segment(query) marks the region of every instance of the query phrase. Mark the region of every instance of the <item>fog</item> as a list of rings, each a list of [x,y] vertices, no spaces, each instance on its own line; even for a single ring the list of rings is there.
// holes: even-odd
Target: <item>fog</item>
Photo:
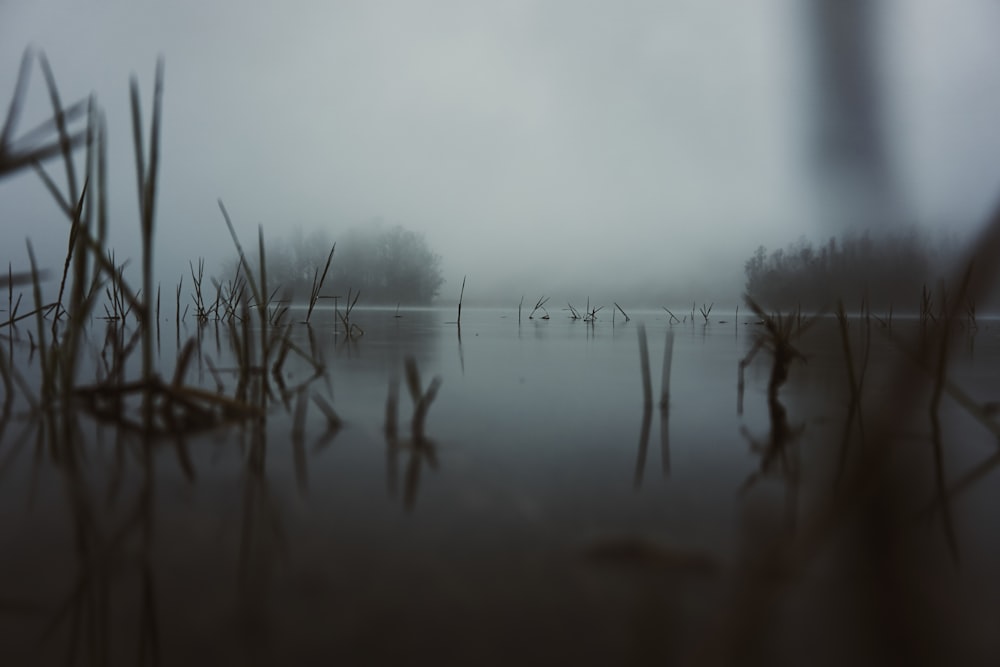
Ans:
[[[628,295],[736,302],[743,285],[743,263],[760,243],[775,248],[801,237],[822,238],[856,226],[915,224],[933,228],[973,229],[993,206],[1000,181],[1000,74],[1000,4],[988,1],[955,3],[909,0],[877,4],[787,0],[605,3],[572,1],[456,2],[289,2],[259,7],[233,2],[0,3],[0,102],[8,104],[24,49],[31,44],[49,57],[65,104],[94,92],[108,117],[112,243],[120,257],[138,257],[137,203],[128,100],[129,75],[138,75],[147,124],[156,58],[163,55],[166,69],[155,267],[157,278],[171,287],[199,256],[213,274],[234,251],[215,200],[223,198],[246,242],[261,223],[270,237],[297,226],[338,231],[377,218],[420,232],[443,260],[442,300],[454,300],[465,274],[467,304],[550,294],[558,301]],[[31,236],[43,266],[56,270],[63,264],[67,223],[33,172],[0,179],[0,260],[27,269],[24,239]],[[23,133],[52,114],[41,73],[35,66],[20,127]],[[823,16],[822,5],[842,8]]]

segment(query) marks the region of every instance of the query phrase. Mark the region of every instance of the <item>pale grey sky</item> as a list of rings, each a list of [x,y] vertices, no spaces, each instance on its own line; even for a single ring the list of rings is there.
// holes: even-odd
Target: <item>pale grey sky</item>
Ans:
[[[809,153],[811,75],[804,3],[798,0],[598,2],[585,0],[280,2],[0,2],[0,101],[6,109],[23,49],[30,44],[47,52],[66,103],[94,91],[108,116],[111,133],[112,239],[121,256],[137,256],[136,199],[128,108],[128,75],[138,74],[148,118],[155,60],[162,53],[166,62],[162,166],[158,202],[156,274],[170,284],[200,255],[211,271],[232,249],[215,201],[222,196],[247,242],[261,222],[270,236],[291,225],[342,229],[375,216],[422,232],[444,259],[446,297],[467,273],[473,285],[502,284],[517,299],[522,291],[548,293],[565,285],[667,283],[741,279],[743,261],[759,243],[772,246],[838,231],[824,229]],[[993,1],[898,0],[881,4],[878,71],[892,163],[912,218],[927,225],[980,220],[1000,192],[1000,72],[1000,5]],[[24,236],[31,236],[47,266],[60,267],[67,227],[32,174],[0,181],[0,260],[24,263]],[[26,130],[50,113],[37,67],[21,129]],[[691,295],[708,301],[729,295]]]

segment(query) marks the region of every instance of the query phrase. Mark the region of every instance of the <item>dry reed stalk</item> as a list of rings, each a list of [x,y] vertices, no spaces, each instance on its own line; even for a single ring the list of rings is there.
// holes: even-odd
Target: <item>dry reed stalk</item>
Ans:
[[[314,271],[313,283],[310,294],[310,299],[307,312],[306,323],[309,323],[313,310],[320,296],[320,292],[328,272],[336,247],[336,243],[334,243],[329,253],[322,273],[317,280],[317,272]]]

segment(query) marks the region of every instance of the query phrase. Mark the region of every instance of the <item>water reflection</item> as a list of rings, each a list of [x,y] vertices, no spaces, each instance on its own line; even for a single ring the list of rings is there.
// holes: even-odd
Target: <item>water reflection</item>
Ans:
[[[518,339],[512,317],[466,312],[468,373],[462,374],[451,327],[423,313],[384,326],[372,312],[356,311],[367,335],[351,344],[315,318],[311,327],[294,327],[289,346],[273,348],[270,367],[241,373],[239,355],[261,343],[238,326],[219,325],[222,355],[205,327],[207,394],[245,401],[256,410],[238,416],[220,411],[212,429],[200,430],[188,411],[164,412],[155,435],[114,416],[112,406],[134,413],[138,403],[120,391],[96,395],[101,411],[88,410],[86,392],[60,417],[7,392],[0,410],[0,507],[27,496],[35,514],[23,532],[9,513],[0,516],[0,612],[26,630],[10,664],[61,663],[66,655],[97,664],[186,664],[203,623],[237,623],[238,634],[219,637],[218,644],[239,651],[285,651],[295,657],[330,644],[354,659],[374,649],[340,633],[328,641],[289,632],[288,626],[312,627],[328,614],[352,619],[359,637],[378,631],[399,642],[444,623],[460,623],[479,644],[542,617],[532,606],[543,595],[546,616],[574,619],[561,639],[605,633],[600,658],[615,662],[609,653],[675,656],[690,646],[689,639],[658,648],[645,623],[670,622],[670,630],[699,627],[709,613],[697,575],[678,554],[699,553],[722,569],[743,567],[732,523],[734,489],[802,534],[816,495],[806,452],[827,451],[835,463],[842,420],[816,421],[816,398],[824,415],[847,395],[842,362],[809,354],[809,366],[794,366],[778,394],[767,358],[748,371],[745,415],[733,416],[730,374],[745,351],[733,348],[730,328],[675,328],[650,318],[650,335],[665,335],[659,418],[662,473],[671,474],[671,454],[679,460],[669,484],[648,485],[640,494],[653,426],[653,393],[635,367],[636,354],[649,375],[649,351],[619,323],[617,335],[592,336],[570,320],[541,321],[547,337]],[[102,383],[130,377],[120,353],[132,338],[116,330],[96,358]],[[970,472],[944,487],[949,501],[994,469],[998,457],[977,458]],[[196,335],[173,360],[182,380],[196,372]],[[784,496],[775,505],[760,487],[766,478],[782,483]],[[958,447],[949,440],[944,405],[940,451]],[[740,431],[756,458],[748,475]],[[817,349],[837,351],[836,327]],[[636,411],[641,411],[638,449],[632,435]],[[288,355],[282,374],[272,372],[280,355]],[[924,510],[936,516],[944,493]],[[840,393],[822,393],[831,382]]]
[[[640,325],[638,329],[640,357],[644,395],[644,406],[640,429],[639,443],[633,480],[633,485],[636,490],[642,486],[652,422],[652,391],[649,368],[649,358],[644,325]],[[658,406],[660,418],[660,437],[662,474],[668,478],[670,471],[669,421],[670,403],[670,380],[673,355],[674,333],[672,329],[667,329],[661,377],[661,396]]]
[[[801,471],[801,463],[797,443],[805,431],[805,423],[793,427],[789,423],[786,408],[776,396],[768,396],[768,415],[771,429],[765,438],[755,439],[746,427],[741,427],[741,434],[749,442],[751,451],[760,457],[759,469],[746,478],[740,490],[744,495],[762,478],[770,477],[782,480],[786,490],[785,516],[789,529],[794,531],[798,509],[798,499]]]

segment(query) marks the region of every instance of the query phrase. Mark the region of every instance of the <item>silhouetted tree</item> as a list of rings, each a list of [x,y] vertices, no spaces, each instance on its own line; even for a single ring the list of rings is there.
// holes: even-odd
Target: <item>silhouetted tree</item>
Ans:
[[[365,302],[419,304],[428,303],[436,296],[443,281],[440,270],[441,257],[429,249],[423,235],[399,226],[386,226],[376,222],[353,228],[339,242],[331,272],[334,284],[363,291]]]

